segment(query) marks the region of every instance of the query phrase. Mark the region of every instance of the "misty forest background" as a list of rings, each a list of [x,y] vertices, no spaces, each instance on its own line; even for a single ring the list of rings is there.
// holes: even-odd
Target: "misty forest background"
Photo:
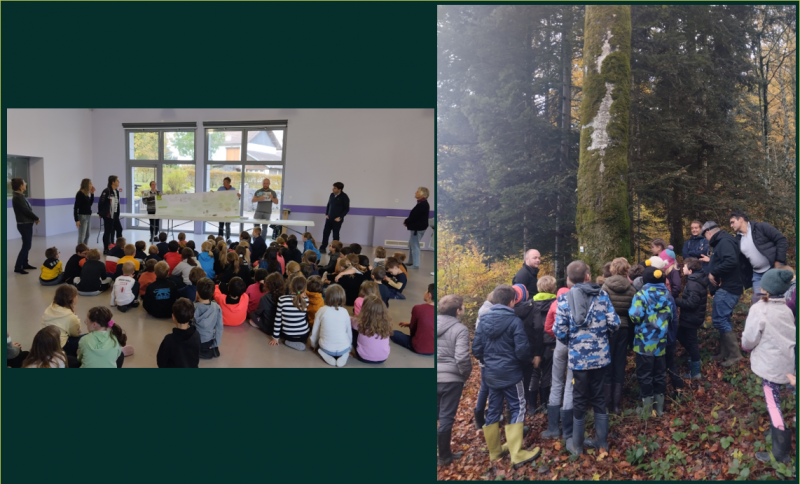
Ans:
[[[584,5],[444,5],[438,7],[437,229],[439,296],[456,293],[466,297],[468,323],[473,322],[477,308],[496,283],[509,283],[521,264],[523,251],[534,247],[543,254],[542,273],[554,274],[563,285],[565,266],[578,255],[575,221],[583,71]],[[628,157],[628,210],[631,263],[649,257],[649,241],[659,236],[670,242],[679,256],[692,219],[714,220],[726,228],[731,209],[745,209],[752,220],[769,222],[790,239],[789,264],[795,263],[796,135],[796,27],[794,6],[769,5],[632,5],[631,10],[631,83]]]

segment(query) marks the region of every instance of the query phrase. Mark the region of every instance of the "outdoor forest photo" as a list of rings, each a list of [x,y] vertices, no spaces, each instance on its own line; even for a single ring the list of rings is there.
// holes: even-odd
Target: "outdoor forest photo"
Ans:
[[[796,5],[438,5],[437,16],[437,480],[797,480],[796,367],[797,174],[796,167]]]

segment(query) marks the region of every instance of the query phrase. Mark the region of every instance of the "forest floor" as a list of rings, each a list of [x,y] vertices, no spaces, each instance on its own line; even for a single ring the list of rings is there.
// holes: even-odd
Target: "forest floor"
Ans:
[[[542,412],[525,418],[531,429],[525,440],[524,449],[540,448],[536,461],[513,470],[508,456],[490,463],[483,432],[475,429],[473,411],[480,384],[480,368],[474,358],[472,375],[465,385],[452,433],[453,452],[463,451],[464,455],[451,465],[437,468],[437,480],[795,480],[796,391],[787,386],[781,392],[783,416],[792,432],[792,466],[778,463],[764,464],[755,459],[755,452],[771,448],[770,425],[760,378],[751,372],[747,352],[737,365],[726,369],[711,359],[719,335],[710,325],[710,306],[706,326],[698,331],[702,362],[702,380],[684,380],[685,388],[677,398],[667,398],[664,415],[643,422],[635,412],[638,388],[635,376],[633,352],[629,352],[621,415],[610,415],[608,454],[585,449],[581,456],[571,456],[562,440],[538,438],[547,427],[547,417]],[[734,330],[740,338],[749,305],[749,290],[734,310]],[[687,372],[686,354],[679,343],[677,361],[681,372]],[[589,436],[594,436],[592,411],[586,414],[586,430]],[[668,393],[673,390],[668,382]]]

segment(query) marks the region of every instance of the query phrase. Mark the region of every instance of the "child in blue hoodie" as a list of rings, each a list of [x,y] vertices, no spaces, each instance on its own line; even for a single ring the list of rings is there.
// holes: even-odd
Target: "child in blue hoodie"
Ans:
[[[305,232],[302,236],[304,244],[304,252],[310,250],[314,251],[317,256],[317,261],[321,261],[321,252],[317,249],[315,241],[311,233]]]
[[[195,326],[200,336],[200,352],[199,357],[202,359],[209,359],[220,356],[219,349],[223,327],[223,318],[221,308],[214,300],[215,286],[214,281],[208,278],[202,278],[197,283],[197,288],[194,317],[195,321]]]
[[[214,270],[215,260],[213,249],[214,249],[214,243],[207,240],[201,244],[201,252],[197,258],[201,268],[203,269],[207,277],[214,281],[216,275]]]
[[[655,400],[655,409],[658,416],[663,415],[664,395],[666,388],[666,350],[669,326],[674,314],[674,305],[665,284],[665,274],[659,269],[652,266],[649,260],[643,276],[644,287],[634,296],[629,313],[630,319],[635,328],[634,351],[636,355],[636,371],[643,403],[641,414],[643,421],[649,417]]]

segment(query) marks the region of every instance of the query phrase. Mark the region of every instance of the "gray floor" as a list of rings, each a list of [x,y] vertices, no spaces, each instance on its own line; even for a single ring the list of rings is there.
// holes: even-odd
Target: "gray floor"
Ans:
[[[221,357],[210,360],[200,360],[200,367],[245,367],[249,368],[278,367],[308,367],[331,368],[316,354],[308,350],[299,352],[282,345],[270,347],[268,336],[245,323],[237,327],[225,326],[220,349]],[[43,287],[38,283],[39,271],[32,271],[27,275],[13,273],[13,265],[21,246],[20,238],[7,241],[7,313],[8,329],[14,342],[19,342],[24,350],[28,350],[35,334],[42,327],[41,315],[52,302],[56,287]],[[124,329],[128,336],[128,344],[135,348],[135,354],[125,359],[124,368],[156,368],[156,354],[164,335],[170,333],[174,326],[171,320],[160,320],[151,317],[141,308],[125,313],[114,311],[114,321]],[[395,329],[400,329],[397,323],[409,321],[412,307],[421,303],[428,284],[433,282],[434,253],[423,250],[420,270],[410,270],[409,281],[405,292],[407,300],[391,300],[390,313]],[[377,365],[369,365],[350,358],[345,368],[377,367],[434,368],[434,356],[419,356],[391,342],[391,353],[387,361]],[[47,247],[58,247],[64,264],[75,251],[77,232],[50,237],[34,237],[29,262],[38,268],[44,260],[44,252]],[[78,297],[78,315],[83,322],[90,307],[110,304],[110,291],[95,297]],[[148,233],[140,230],[125,230],[124,235],[129,243],[147,239]],[[187,238],[201,243],[208,235],[187,234]],[[90,248],[99,248],[94,230],[89,244]],[[364,247],[363,253],[372,259],[372,247]]]

